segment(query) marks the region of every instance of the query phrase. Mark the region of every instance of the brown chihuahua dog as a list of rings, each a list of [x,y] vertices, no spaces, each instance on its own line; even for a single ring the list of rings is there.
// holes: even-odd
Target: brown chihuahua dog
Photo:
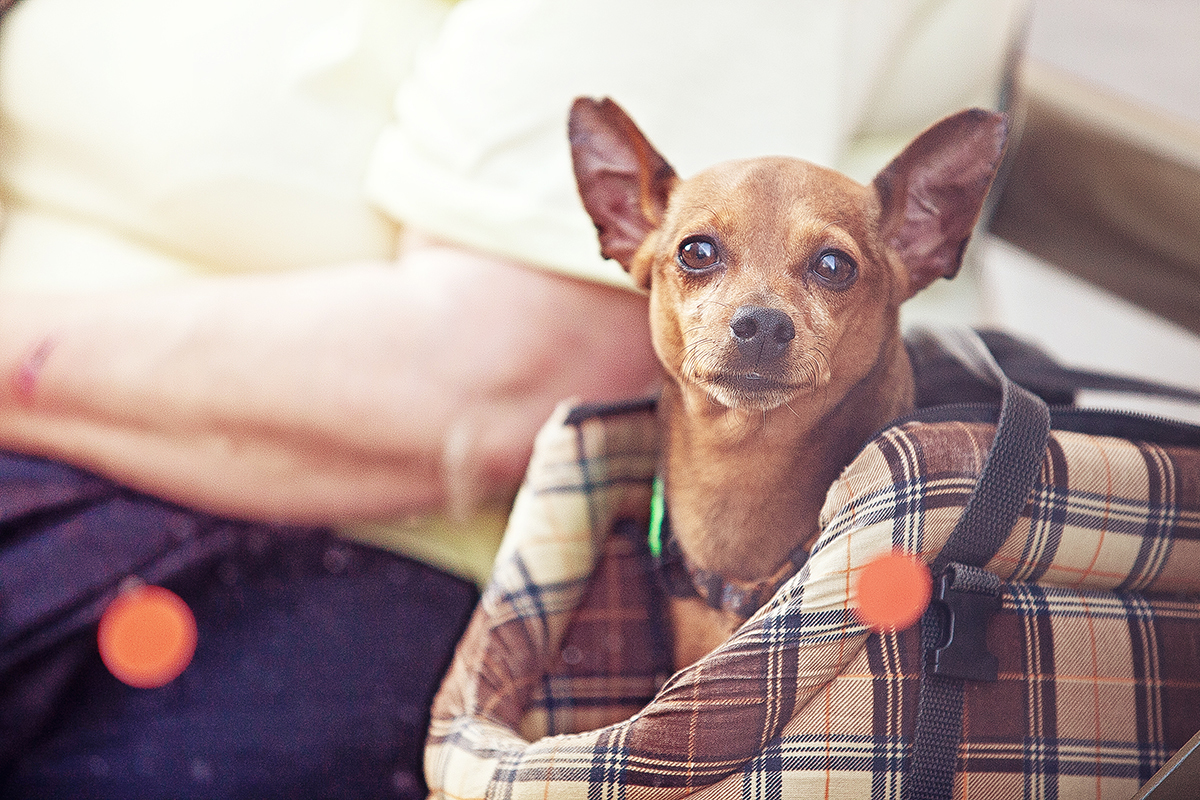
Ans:
[[[953,278],[1002,156],[1007,130],[1004,116],[974,109],[949,117],[920,135],[866,187],[835,171],[799,160],[777,157],[728,162],[681,181],[625,113],[611,100],[578,99],[571,110],[570,138],[579,192],[598,232],[602,255],[619,261],[650,297],[651,336],[666,377],[658,407],[664,443],[660,473],[669,521],[668,553],[676,553],[688,586],[671,594],[675,666],[690,665],[722,642],[797,569],[818,534],[818,513],[831,483],[871,435],[913,407],[913,374],[897,323],[900,304],[937,278]]]

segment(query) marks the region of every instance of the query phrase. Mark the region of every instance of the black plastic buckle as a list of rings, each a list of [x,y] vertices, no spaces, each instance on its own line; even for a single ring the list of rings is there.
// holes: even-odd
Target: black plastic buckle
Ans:
[[[997,681],[999,659],[988,650],[986,642],[987,628],[992,617],[1001,607],[999,578],[986,570],[955,563],[950,565],[937,581],[933,601],[941,608],[944,625],[939,642],[926,650],[927,669],[930,673],[945,677],[979,681]]]

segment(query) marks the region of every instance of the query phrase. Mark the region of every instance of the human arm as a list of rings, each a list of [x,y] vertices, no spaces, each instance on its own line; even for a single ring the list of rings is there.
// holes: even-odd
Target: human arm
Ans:
[[[555,403],[567,396],[598,399],[635,395],[651,385],[657,370],[648,339],[645,299],[623,290],[592,284],[413,236],[395,263],[373,262],[299,273],[203,279],[167,287],[87,295],[0,295],[0,446],[84,466],[145,492],[215,513],[285,522],[328,523],[423,512],[511,491],[522,475],[534,434]]]

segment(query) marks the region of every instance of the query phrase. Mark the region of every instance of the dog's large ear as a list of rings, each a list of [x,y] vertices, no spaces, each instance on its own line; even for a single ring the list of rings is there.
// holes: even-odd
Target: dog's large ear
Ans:
[[[633,257],[646,236],[660,224],[670,192],[677,181],[675,173],[622,109],[610,99],[577,98],[572,106],[569,124],[569,136],[577,185],[584,205],[596,227],[603,257],[615,259],[630,271]],[[649,276],[634,275],[636,281],[646,288]]]
[[[1005,115],[972,108],[948,117],[922,133],[873,180],[882,204],[882,230],[885,240],[898,254],[909,269],[912,295],[940,277],[953,278],[960,268],[963,254],[1003,155],[1008,127]]]

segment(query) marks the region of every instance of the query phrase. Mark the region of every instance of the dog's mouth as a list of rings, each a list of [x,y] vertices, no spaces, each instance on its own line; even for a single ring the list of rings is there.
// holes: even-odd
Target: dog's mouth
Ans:
[[[754,371],[740,374],[717,374],[709,377],[709,382],[718,386],[737,391],[751,393],[789,391],[794,391],[797,387],[766,375]]]
[[[802,388],[795,384],[757,372],[752,371],[743,373],[718,373],[705,376],[704,382],[707,386],[709,393],[720,402],[729,406],[745,406],[758,407],[766,410],[782,404],[795,395]]]

